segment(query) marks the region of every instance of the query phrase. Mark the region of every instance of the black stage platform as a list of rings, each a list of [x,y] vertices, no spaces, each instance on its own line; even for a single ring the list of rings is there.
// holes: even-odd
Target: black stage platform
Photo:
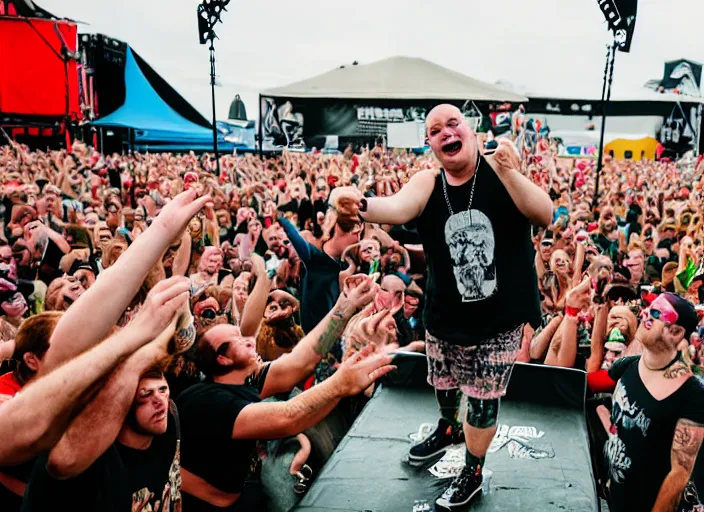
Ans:
[[[488,492],[475,503],[472,511],[560,511],[591,512],[599,510],[590,457],[584,407],[586,381],[584,371],[517,364],[512,375],[507,396],[502,402],[499,420],[504,436],[497,436],[493,450],[487,457],[486,468],[493,472]],[[428,469],[433,463],[420,468],[411,468],[404,460],[411,441],[408,435],[418,431],[420,424],[437,422],[438,412],[432,389],[426,384],[419,385],[425,364],[424,356],[404,356],[394,382],[387,382],[376,392],[324,468],[297,510],[313,512],[334,511],[421,512],[436,510],[434,502],[451,480],[435,477]],[[509,427],[535,427],[519,429]]]

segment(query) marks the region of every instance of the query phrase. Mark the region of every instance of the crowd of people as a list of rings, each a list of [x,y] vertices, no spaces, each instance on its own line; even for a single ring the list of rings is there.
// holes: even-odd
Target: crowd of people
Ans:
[[[418,232],[432,230],[423,218],[395,225],[370,223],[358,201],[334,190],[353,186],[364,198],[393,196],[418,175],[440,166],[437,157],[375,147],[335,154],[283,152],[279,157],[221,156],[219,176],[211,154],[103,154],[78,142],[70,150],[34,151],[15,143],[0,146],[0,434],[0,502],[2,510],[42,511],[64,506],[77,510],[189,511],[288,509],[305,493],[381,377],[393,370],[393,352],[439,350],[436,339],[427,337],[423,309],[443,318],[454,314],[427,303],[431,282]],[[701,373],[704,300],[704,258],[703,163],[607,160],[598,178],[594,159],[558,158],[554,141],[544,137],[522,160],[522,174],[549,194],[554,210],[548,226],[531,232],[542,317],[516,334],[521,347],[516,360],[587,371],[594,440],[597,444],[599,485],[614,510],[648,510],[665,498],[681,508],[699,503],[690,477],[702,438]],[[493,295],[497,279],[481,232],[477,230],[475,251],[452,255],[465,303]],[[463,438],[459,422],[451,417],[441,419],[444,435],[432,439],[434,452]],[[676,410],[682,413],[672,423],[678,453],[665,429],[648,435],[647,424]],[[499,282],[501,294],[522,294],[522,279]],[[635,389],[640,364],[665,373],[641,377],[646,386]],[[462,318],[447,318],[448,324],[461,326]]]

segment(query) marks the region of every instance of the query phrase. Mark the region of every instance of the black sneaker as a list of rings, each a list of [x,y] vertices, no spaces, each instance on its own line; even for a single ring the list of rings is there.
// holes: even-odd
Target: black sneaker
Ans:
[[[470,502],[475,495],[481,493],[483,480],[480,467],[476,472],[465,466],[460,473],[442,495],[441,497],[436,500],[436,505],[449,509],[465,506]]]
[[[408,456],[410,462],[423,462],[445,452],[448,446],[463,442],[464,438],[462,427],[453,427],[448,425],[446,421],[440,420],[436,429],[427,438],[410,448]]]

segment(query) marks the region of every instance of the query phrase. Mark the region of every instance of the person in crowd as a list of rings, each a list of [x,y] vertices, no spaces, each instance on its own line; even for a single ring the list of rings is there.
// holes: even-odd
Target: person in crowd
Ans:
[[[144,344],[110,374],[103,386],[68,427],[58,442],[47,454],[40,456],[30,477],[22,510],[27,512],[55,507],[88,510],[151,508],[162,511],[181,511],[181,493],[178,413],[170,402],[168,385],[158,365],[170,355],[169,342],[178,329],[194,329],[189,325],[181,326],[179,319],[188,303],[188,282],[186,278],[178,277],[163,281],[154,287],[135,319],[116,335],[122,343],[133,344],[132,339],[139,340]],[[80,493],[80,504],[75,504],[76,492]],[[185,344],[178,349],[187,349],[191,345]],[[196,340],[194,330],[190,343]]]
[[[326,222],[328,234],[320,249],[303,239],[297,229],[284,217],[280,219],[280,223],[305,269],[301,284],[301,325],[305,332],[312,330],[332,308],[340,293],[339,280],[339,274],[342,269],[342,254],[348,246],[358,242],[362,228],[362,223],[357,212],[339,210],[329,212]]]
[[[428,339],[429,367],[443,415],[437,430],[411,450],[417,457],[445,450],[447,443],[467,441],[465,479],[454,483],[439,503],[455,505],[480,482],[484,437],[490,435],[504,381],[490,397],[472,392],[465,436],[457,415],[458,392],[473,382],[457,357],[446,367],[437,363],[448,350],[466,352],[476,346],[483,356],[471,359],[483,372],[508,372],[518,344],[521,360],[587,371],[587,418],[598,427],[597,404],[610,404],[617,382],[609,372],[644,351],[636,321],[667,290],[697,305],[699,326],[680,341],[694,374],[704,371],[702,313],[704,297],[704,214],[702,196],[704,160],[631,162],[605,157],[597,193],[594,159],[561,159],[548,132],[535,130],[531,148],[520,143],[529,115],[516,128],[522,159],[516,163],[505,144],[474,159],[476,144],[468,140],[461,116],[438,116],[438,109],[428,118],[428,139],[435,154],[420,155],[378,147],[340,154],[282,152],[282,156],[220,155],[221,176],[216,177],[213,155],[138,153],[105,155],[77,141],[70,150],[33,151],[14,142],[0,147],[0,357],[0,393],[5,395],[0,411],[0,509],[18,511],[37,456],[49,462],[34,482],[60,492],[92,479],[109,458],[131,452],[120,431],[132,438],[136,418],[119,412],[138,405],[138,393],[116,399],[113,416],[97,445],[90,437],[66,434],[75,419],[77,428],[127,361],[148,346],[124,341],[156,287],[174,275],[200,282],[206,254],[222,253],[222,268],[208,274],[189,302],[197,334],[207,340],[224,329],[238,328],[245,347],[282,369],[307,346],[319,323],[334,312],[340,292],[347,295],[364,275],[375,278],[382,289],[352,319],[312,370],[295,383],[303,389],[325,385],[364,346],[423,350]],[[301,435],[270,443],[267,472],[276,466],[284,452],[295,460],[279,469],[303,493],[311,481],[306,462],[317,470],[334,449],[366,399],[362,396],[345,403]],[[169,413],[166,432],[153,435],[151,445],[165,443],[168,449],[157,456],[149,449],[134,454],[160,460],[147,484],[136,469],[134,484],[115,486],[115,502],[131,496],[135,510],[165,509],[165,468],[174,461],[177,415]],[[170,484],[168,507],[179,508],[184,500],[246,509],[250,487],[232,503],[234,491],[207,471],[183,475],[192,496]],[[153,367],[163,371],[172,398],[194,386],[221,379],[197,367],[196,348]],[[527,218],[537,225],[532,231],[542,314],[541,327],[510,338],[500,365],[484,355],[504,333],[534,321],[533,275],[522,244]],[[152,383],[165,392],[159,373],[129,373],[129,388]],[[596,460],[605,441],[621,427],[614,426],[607,432],[597,428]],[[534,195],[528,180],[549,195],[555,212],[549,215],[544,195]],[[277,483],[261,478],[270,500],[278,500]],[[448,390],[439,384],[447,368],[457,377]],[[684,474],[675,470],[666,487],[675,490]],[[237,349],[218,361],[226,367],[241,355]],[[689,508],[696,493],[689,483],[683,500]],[[150,403],[162,412],[166,394]],[[79,446],[86,459],[68,457]],[[34,509],[45,502],[32,491]],[[601,484],[614,476],[596,471]],[[61,439],[70,450],[53,450]],[[228,416],[229,430],[240,421]],[[287,399],[289,385],[277,399]],[[253,363],[246,373],[261,371]]]
[[[682,354],[683,345],[699,323],[694,307],[686,300],[672,293],[663,293],[643,312],[636,336],[644,347],[641,356],[625,357],[615,362],[609,370],[609,376],[617,382],[611,413],[602,405],[599,412],[609,437],[603,449],[608,469],[607,493],[610,510],[676,510],[684,490],[689,481],[704,435],[704,384],[692,374],[691,362]]]
[[[222,268],[223,262],[223,253],[219,248],[210,246],[205,248],[198,264],[198,272],[190,276],[193,290],[197,291],[210,285],[218,284],[218,271]]]
[[[452,443],[454,437],[446,431],[456,423],[458,388],[469,397],[467,417],[463,423],[466,447],[466,466],[435,503],[446,508],[465,506],[482,488],[482,470],[487,449],[496,430],[499,400],[505,392],[512,366],[520,351],[524,326],[529,323],[536,327],[541,319],[530,233],[530,222],[546,227],[552,219],[552,204],[547,194],[520,173],[519,155],[509,142],[494,148],[491,155],[482,155],[475,135],[458,109],[450,105],[439,105],[426,118],[427,134],[431,148],[443,169],[416,174],[397,194],[387,198],[363,198],[356,188],[336,188],[330,198],[330,204],[340,209],[344,197],[357,204],[363,220],[384,224],[404,224],[417,218],[419,234],[425,249],[429,272],[433,277],[428,286],[424,320],[429,333],[426,342],[429,372],[428,380],[436,389],[442,417],[434,434],[410,449],[409,458],[414,461],[427,460]],[[527,291],[519,297],[509,293],[510,287],[497,287],[497,279],[503,279]],[[473,331],[467,331],[465,318],[484,318]]]
[[[305,335],[303,329],[296,323],[294,315],[299,311],[299,302],[290,294],[281,290],[274,290],[269,294],[265,311],[263,315],[263,320],[258,333],[256,351],[264,362],[276,360],[283,355],[291,352]]]
[[[370,301],[376,292],[376,287],[370,278],[366,278],[347,295],[341,295],[336,306],[316,328],[297,344],[290,354],[265,364],[256,353],[256,339],[242,335],[238,328],[230,325],[215,326],[202,335],[197,343],[199,366],[212,380],[191,387],[179,396],[177,401],[182,417],[183,446],[182,457],[184,504],[194,510],[211,510],[214,505],[232,510],[253,510],[262,507],[262,498],[256,475],[257,469],[256,440],[281,438],[299,434],[325,417],[342,397],[357,394],[392,369],[390,356],[366,350],[341,367],[333,378],[300,394],[286,402],[260,402],[263,398],[285,392],[312,373],[316,365],[338,339],[348,321],[356,311]],[[263,281],[267,276],[262,259],[257,262],[257,277]],[[216,460],[211,457],[215,453],[219,454]]]

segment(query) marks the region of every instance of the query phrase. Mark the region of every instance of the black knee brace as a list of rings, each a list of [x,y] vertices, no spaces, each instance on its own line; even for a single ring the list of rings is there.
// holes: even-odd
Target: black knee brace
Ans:
[[[483,429],[493,427],[497,421],[499,409],[499,399],[477,399],[468,397],[467,404],[467,413],[466,420],[469,425],[476,428]]]
[[[446,420],[450,425],[460,426],[461,421],[458,417],[459,403],[461,395],[458,390],[454,389],[449,390],[436,390],[436,398],[440,409],[441,417]]]

